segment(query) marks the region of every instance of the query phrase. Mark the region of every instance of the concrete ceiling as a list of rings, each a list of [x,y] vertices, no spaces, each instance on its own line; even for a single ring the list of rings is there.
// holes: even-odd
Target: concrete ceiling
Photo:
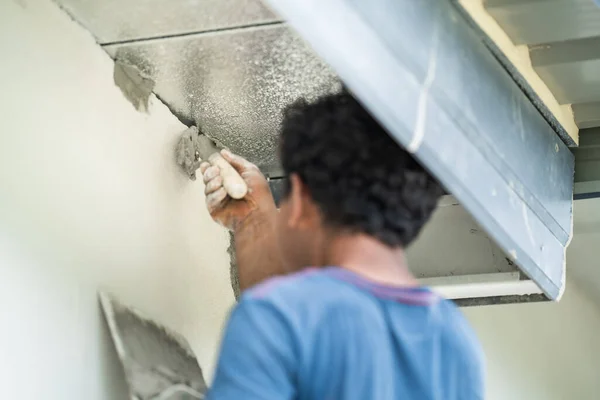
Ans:
[[[195,124],[208,136],[258,165],[267,175],[274,177],[281,176],[277,154],[277,136],[283,107],[300,97],[312,98],[325,93],[339,90],[339,80],[329,67],[285,24],[258,0],[146,0],[126,1],[56,0],[66,11],[94,34],[97,40],[114,59],[139,69],[143,76],[155,82],[154,91],[185,124]]]
[[[600,4],[591,0],[484,0],[486,9],[505,31],[516,45],[528,45],[533,67],[561,104],[572,104],[575,120],[580,130],[600,125]]]
[[[56,2],[84,26],[93,33],[99,44],[114,44],[154,38],[162,38],[209,31],[217,31],[240,27],[280,22],[282,21],[258,0],[168,0],[141,0],[131,1],[109,0],[100,1],[90,0],[57,0]]]
[[[113,58],[138,67],[156,83],[154,91],[176,114],[198,126],[206,134],[234,151],[247,157],[272,176],[278,176],[277,147],[278,130],[283,107],[302,96],[309,98],[338,88],[336,76],[304,43],[301,39],[284,24],[274,24],[266,26],[250,27],[217,32],[191,34],[181,37],[107,45],[103,46]]]

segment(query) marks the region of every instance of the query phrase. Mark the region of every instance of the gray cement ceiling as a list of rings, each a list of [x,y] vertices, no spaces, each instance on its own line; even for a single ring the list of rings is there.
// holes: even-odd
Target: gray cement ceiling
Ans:
[[[335,76],[328,67],[315,56],[299,37],[283,24],[273,25],[215,32],[194,34],[182,37],[104,46],[113,58],[137,66],[157,83],[154,91],[176,114],[193,121],[206,134],[259,165],[264,171],[276,175],[277,137],[282,108],[301,96],[312,97],[337,87]]]
[[[196,124],[205,134],[255,163],[270,176],[281,176],[277,155],[277,136],[283,108],[300,97],[312,98],[324,93],[338,90],[339,82],[335,75],[294,32],[258,0],[134,0],[127,1],[57,0],[64,9],[94,34],[98,41],[114,59],[137,67],[147,77],[155,82],[154,91],[183,122]]]
[[[561,104],[572,104],[576,122],[580,130],[600,125],[600,3],[589,0],[484,0],[486,9],[505,31],[516,45],[528,45],[533,67]]]
[[[280,22],[280,19],[258,0],[101,0],[56,0],[56,2],[92,33],[100,44],[120,43],[138,40],[184,35],[189,33],[222,30],[231,28]]]

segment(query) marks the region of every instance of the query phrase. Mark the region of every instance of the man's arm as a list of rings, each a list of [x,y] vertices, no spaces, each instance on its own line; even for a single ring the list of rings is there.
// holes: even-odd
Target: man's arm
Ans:
[[[236,258],[238,265],[238,272],[240,285],[240,289],[244,290],[253,286],[271,277],[279,275],[285,274],[282,261],[277,246],[274,227],[275,219],[275,215],[253,215],[248,218],[238,227],[234,231]]]
[[[218,167],[205,163],[200,166],[205,185],[206,203],[209,212],[215,221],[233,231],[234,235],[240,287],[242,291],[270,277],[284,274],[285,270],[278,251],[275,234],[275,222],[277,211],[274,200],[267,181],[258,168],[253,164],[242,158],[227,151],[222,151],[223,156],[240,174],[247,184],[249,189],[248,194],[242,200],[232,200],[225,191]]]
[[[297,358],[292,330],[281,312],[267,301],[244,298],[235,308],[232,313],[225,331],[214,381],[207,395],[208,400],[236,400],[240,399],[255,400],[285,400],[295,398],[295,389]]]

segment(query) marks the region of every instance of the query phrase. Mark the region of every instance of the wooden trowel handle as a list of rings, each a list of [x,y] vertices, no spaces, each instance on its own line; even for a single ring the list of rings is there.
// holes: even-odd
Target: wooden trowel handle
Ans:
[[[209,156],[208,161],[210,164],[219,167],[221,176],[223,180],[223,186],[230,197],[237,200],[244,198],[248,191],[248,188],[246,183],[237,171],[224,159],[220,153],[216,152]]]

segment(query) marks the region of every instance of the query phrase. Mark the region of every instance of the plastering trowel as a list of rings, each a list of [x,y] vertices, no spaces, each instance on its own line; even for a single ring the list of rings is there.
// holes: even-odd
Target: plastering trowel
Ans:
[[[123,366],[131,400],[194,400],[203,399],[206,387],[202,372],[186,340],[179,335],[143,316],[133,308],[122,305],[105,293],[100,293],[100,302],[118,355]]]
[[[213,165],[219,167],[221,176],[223,180],[223,186],[230,197],[234,199],[242,199],[247,193],[248,189],[246,183],[236,170],[221,156],[219,147],[209,138],[200,132],[197,127],[193,126],[182,133],[176,148],[176,162],[192,180],[196,180],[196,172],[202,161],[206,161]]]

